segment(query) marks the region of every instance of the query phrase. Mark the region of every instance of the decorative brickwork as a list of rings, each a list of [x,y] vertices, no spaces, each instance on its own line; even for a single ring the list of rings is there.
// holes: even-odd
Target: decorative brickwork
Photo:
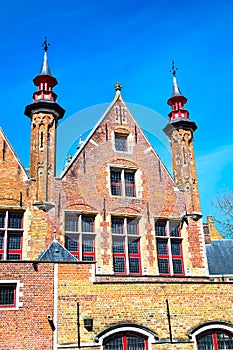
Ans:
[[[31,121],[30,171],[24,169],[0,128],[0,282],[7,287],[7,283],[14,287],[17,302],[12,309],[0,306],[1,329],[0,334],[0,348],[5,350],[16,349],[43,350],[93,348],[103,350],[107,341],[116,334],[125,339],[129,334],[135,342],[141,341],[140,349],[151,350],[197,350],[196,335],[205,325],[222,328],[233,335],[232,307],[233,299],[232,282],[225,283],[220,278],[213,283],[209,279],[199,199],[193,144],[193,133],[197,125],[189,119],[189,112],[183,108],[187,100],[181,93],[174,74],[173,96],[167,101],[172,108],[165,131],[171,140],[174,180],[145,136],[122,98],[120,84],[116,83],[116,95],[111,105],[59,177],[55,177],[56,155],[56,131],[58,120],[63,117],[64,111],[56,102],[57,96],[52,90],[57,83],[50,71],[47,59],[48,44],[46,39],[44,43],[44,60],[40,74],[33,80],[38,89],[33,95],[33,101],[24,111]],[[19,258],[24,261],[10,261]]]

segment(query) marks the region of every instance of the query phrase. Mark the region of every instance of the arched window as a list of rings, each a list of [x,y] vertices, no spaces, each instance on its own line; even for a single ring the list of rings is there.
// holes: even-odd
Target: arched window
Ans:
[[[142,335],[137,334],[129,332],[122,332],[124,333],[119,333],[112,336],[104,340],[104,350],[148,350],[148,340],[146,337],[142,337]]]
[[[213,329],[200,334],[196,337],[197,345],[197,349],[200,350],[220,350],[233,349],[233,334],[224,330],[217,329]]]

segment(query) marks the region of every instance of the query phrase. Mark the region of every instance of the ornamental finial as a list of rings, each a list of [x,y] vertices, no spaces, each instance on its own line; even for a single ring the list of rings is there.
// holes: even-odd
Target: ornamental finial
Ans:
[[[115,87],[116,92],[117,91],[121,91],[122,87],[120,83],[118,82],[117,82],[114,87]]]
[[[50,45],[51,44],[47,42],[47,38],[45,35],[45,39],[42,45],[45,52],[47,52]]]
[[[179,68],[175,67],[175,64],[173,59],[172,64],[172,66],[170,71],[174,77],[176,76],[176,72],[178,69]]]

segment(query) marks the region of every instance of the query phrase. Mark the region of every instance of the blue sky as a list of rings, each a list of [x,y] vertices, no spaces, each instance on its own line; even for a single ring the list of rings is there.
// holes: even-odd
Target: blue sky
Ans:
[[[148,108],[166,119],[170,109],[166,102],[171,93],[172,77],[169,72],[173,58],[178,68],[177,77],[181,91],[188,99],[187,107],[190,113],[190,118],[197,123],[198,129],[195,133],[195,151],[203,215],[211,215],[213,211],[209,201],[224,188],[233,188],[233,175],[232,103],[233,59],[233,26],[232,21],[233,1],[198,1],[193,2],[181,1],[129,1],[117,0],[81,1],[77,0],[32,2],[26,1],[9,1],[1,4],[0,23],[0,39],[1,43],[0,70],[1,79],[0,90],[1,103],[0,124],[26,168],[29,163],[29,147],[30,121],[24,114],[24,107],[32,101],[32,94],[35,90],[32,80],[40,71],[43,56],[42,43],[46,34],[51,45],[48,52],[51,71],[60,84],[53,90],[58,94],[58,102],[66,111],[64,121],[86,108],[111,102],[114,96],[114,83],[119,80],[123,88],[122,93],[125,101]],[[136,116],[137,108],[134,114],[143,129],[143,118],[147,118],[146,129],[152,134],[157,135],[159,126],[151,114],[147,117]],[[80,130],[77,135],[82,133],[86,128],[85,117],[80,119]]]

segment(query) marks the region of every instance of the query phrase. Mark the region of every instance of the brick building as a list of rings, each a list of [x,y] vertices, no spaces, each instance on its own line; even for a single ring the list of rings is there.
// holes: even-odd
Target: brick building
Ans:
[[[56,101],[58,96],[52,91],[58,80],[51,74],[47,58],[48,43],[44,42],[44,58],[40,74],[33,80],[38,90],[33,95],[33,102],[25,107],[25,114],[30,118],[31,126],[30,155],[30,170],[25,170],[2,130],[0,130],[0,143],[2,147],[0,166],[0,308],[1,315],[0,349],[104,349],[108,350],[193,349],[233,349],[233,295],[232,282],[228,279],[210,277],[208,267],[194,156],[193,134],[197,127],[185,107],[187,100],[179,89],[174,68],[172,96],[168,100],[171,110],[164,130],[171,143],[174,179],[169,173],[128,108],[121,95],[121,87],[118,82],[115,87],[116,92],[113,101],[60,175],[56,177],[56,128],[65,111]]]

